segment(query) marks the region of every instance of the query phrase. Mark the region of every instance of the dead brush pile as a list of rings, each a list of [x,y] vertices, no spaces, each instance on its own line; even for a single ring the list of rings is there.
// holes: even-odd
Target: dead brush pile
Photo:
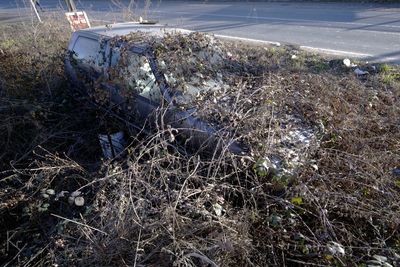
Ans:
[[[97,140],[98,123],[92,124],[96,119],[96,111],[75,101],[69,92],[64,75],[63,61],[66,47],[70,34],[69,26],[48,18],[43,24],[18,23],[10,25],[1,25],[0,46],[0,224],[0,263],[5,266],[33,265],[40,263],[47,265],[43,256],[48,253],[50,239],[58,222],[49,216],[49,212],[52,208],[65,210],[67,215],[69,210],[57,205],[50,205],[45,193],[48,188],[53,187],[47,193],[59,192],[88,181],[80,164],[69,165],[68,156],[83,163],[93,162],[93,155],[100,153]],[[63,158],[57,157],[58,152]],[[61,175],[56,178],[55,173]]]
[[[233,136],[251,148],[252,154],[244,157],[223,153],[212,158],[204,158],[199,155],[184,155],[170,148],[171,130],[162,126],[152,135],[139,138],[140,134],[124,128],[131,137],[126,157],[118,160],[100,161],[96,135],[112,124],[123,125],[123,121],[104,116],[104,112],[84,106],[55,90],[50,90],[54,96],[41,97],[55,105],[42,105],[49,108],[48,116],[29,117],[30,113],[20,111],[19,124],[3,124],[3,140],[11,140],[6,133],[26,133],[13,141],[14,146],[6,146],[7,157],[1,158],[2,169],[0,183],[2,204],[0,211],[2,216],[1,249],[5,261],[13,265],[40,264],[109,266],[114,265],[159,266],[253,266],[307,264],[350,266],[368,264],[379,266],[394,266],[399,262],[400,248],[399,215],[400,209],[400,178],[395,170],[400,165],[400,87],[396,69],[385,70],[377,65],[378,72],[358,78],[338,60],[326,60],[291,48],[259,47],[217,40],[208,48],[210,38],[203,35],[178,36],[160,42],[154,39],[153,47],[161,67],[164,61],[168,81],[191,98],[176,99],[181,108],[197,107],[198,116],[211,120],[214,125],[233,132]],[[186,56],[192,58],[199,46],[217,55],[212,59],[207,55],[195,57],[193,62],[181,60]],[[2,110],[3,121],[11,120],[10,108]],[[185,66],[179,76],[173,67]],[[10,92],[2,98],[10,105]],[[42,125],[36,128],[29,126],[31,122]],[[395,78],[386,80],[389,71]],[[197,85],[208,90],[196,91]],[[26,144],[33,144],[25,152]],[[213,65],[206,65],[211,60],[215,60]]]
[[[174,105],[181,109],[188,110],[196,117],[208,122],[221,131],[234,133],[233,138],[251,148],[251,157],[259,159],[257,164],[274,170],[276,179],[288,180],[296,172],[297,167],[305,162],[307,156],[318,146],[317,134],[317,127],[313,124],[302,119],[302,114],[290,108],[285,101],[280,100],[286,92],[281,88],[280,77],[271,75],[268,71],[269,66],[263,63],[267,51],[263,49],[259,57],[246,53],[242,47],[233,47],[210,36],[199,33],[184,34],[178,33],[164,33],[161,38],[158,34],[153,35],[138,33],[133,33],[121,39],[129,44],[123,48],[128,52],[131,45],[150,44],[157,60],[159,69],[164,75],[174,95],[173,99]],[[117,65],[115,71],[126,66]],[[114,41],[119,42],[122,37],[116,37]],[[123,52],[122,57],[126,57],[127,53]],[[255,61],[259,58],[260,62]]]

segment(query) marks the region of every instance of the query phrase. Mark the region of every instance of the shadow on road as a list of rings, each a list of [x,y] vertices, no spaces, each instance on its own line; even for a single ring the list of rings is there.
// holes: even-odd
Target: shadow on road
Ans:
[[[376,56],[370,57],[368,57],[367,60],[372,62],[377,61],[383,61],[398,64],[400,64],[400,51],[395,51],[397,52],[393,52],[382,54]]]

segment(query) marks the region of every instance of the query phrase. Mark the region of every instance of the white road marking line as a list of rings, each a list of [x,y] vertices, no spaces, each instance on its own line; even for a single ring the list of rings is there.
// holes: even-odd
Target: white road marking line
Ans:
[[[360,57],[364,58],[373,57],[373,55],[369,54],[354,52],[339,50],[331,49],[319,48],[307,46],[300,46],[301,49],[306,50],[312,51],[316,51],[329,54],[347,56],[356,57]]]
[[[266,44],[279,46],[282,45],[278,42],[270,41],[260,40],[248,38],[238,37],[225,35],[215,34],[213,35],[216,37],[228,39],[232,39],[242,41],[253,42]]]
[[[327,54],[352,57],[363,58],[373,57],[373,55],[364,53],[353,52],[340,50],[331,49],[319,48],[307,46],[300,46],[300,49],[304,50],[313,51],[314,51]],[[215,34],[214,36],[216,37],[242,41],[252,42],[256,43],[274,45],[279,46],[282,44],[278,42],[261,40],[248,38],[239,37],[223,35]]]

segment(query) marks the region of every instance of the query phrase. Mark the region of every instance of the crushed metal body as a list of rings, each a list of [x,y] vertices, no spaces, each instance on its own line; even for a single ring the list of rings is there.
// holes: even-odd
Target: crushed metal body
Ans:
[[[235,154],[259,157],[265,155],[280,175],[293,175],[301,164],[305,162],[309,153],[318,142],[316,136],[317,131],[315,127],[307,125],[295,115],[272,111],[261,101],[251,100],[253,95],[260,94],[262,98],[269,89],[257,84],[256,79],[244,78],[246,66],[218,40],[212,36],[173,28],[167,28],[154,25],[142,25],[131,23],[93,28],[75,32],[69,46],[69,54],[65,61],[67,73],[72,83],[86,94],[105,106],[118,109],[129,116],[140,127],[153,128],[163,124],[175,130],[174,139],[180,140],[185,146],[210,152],[226,148]],[[263,144],[252,144],[252,140],[238,140],[234,133],[239,132],[244,137],[247,130],[237,130],[246,118],[238,113],[238,102],[257,120],[273,119],[274,123],[269,125],[271,129]],[[90,60],[81,59],[73,54],[80,51],[79,40],[83,38],[94,40],[98,45],[94,54],[97,58]],[[258,146],[263,149],[253,149]]]

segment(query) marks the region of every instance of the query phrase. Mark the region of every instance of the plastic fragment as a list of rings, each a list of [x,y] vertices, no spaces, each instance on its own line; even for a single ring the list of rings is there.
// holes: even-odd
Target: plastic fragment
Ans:
[[[223,211],[223,207],[217,203],[213,205],[213,207],[214,211],[217,216],[221,216]]]
[[[74,200],[74,204],[77,206],[83,206],[85,202],[84,198],[80,196],[78,198],[77,196]]]
[[[343,60],[343,64],[347,67],[351,67],[351,63],[350,59],[347,58]]]
[[[369,74],[369,72],[368,71],[364,71],[358,68],[357,67],[354,71],[354,73],[358,76]]]
[[[345,251],[344,247],[340,244],[334,241],[330,241],[327,246],[328,249],[331,254],[334,255],[341,256],[341,257],[345,256]]]
[[[75,191],[71,193],[71,197],[76,197],[82,194],[81,193],[80,191]]]
[[[47,189],[46,192],[48,195],[55,195],[55,190],[53,189]]]

